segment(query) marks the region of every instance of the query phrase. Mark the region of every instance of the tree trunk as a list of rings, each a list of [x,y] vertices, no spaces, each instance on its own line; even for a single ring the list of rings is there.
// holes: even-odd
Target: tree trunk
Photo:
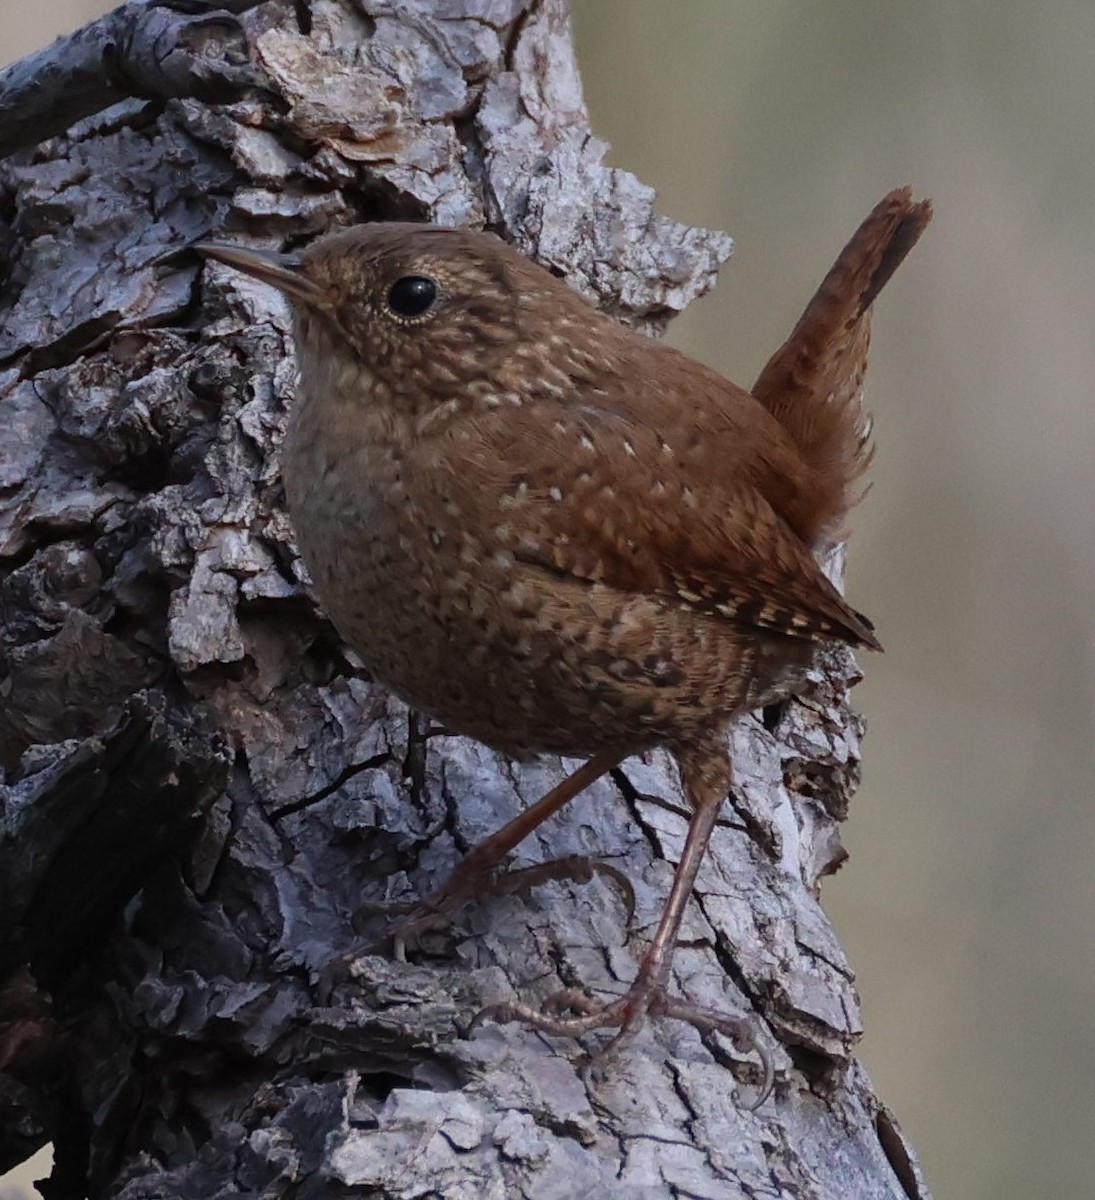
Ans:
[[[652,191],[604,163],[583,106],[564,0],[278,0],[218,9],[178,1],[125,7],[0,76],[0,252],[5,264],[0,341],[0,763],[0,1171],[55,1142],[49,1197],[536,1197],[927,1197],[914,1157],[851,1054],[861,1023],[851,970],[816,898],[819,880],[844,858],[837,831],[858,777],[860,727],[846,700],[857,667],[842,650],[821,658],[810,695],[736,723],[733,734],[736,786],[702,872],[675,962],[674,987],[699,1003],[751,1013],[777,1068],[774,1096],[750,1112],[751,1055],[675,1021],[652,1021],[628,1051],[587,1073],[579,1045],[512,1025],[468,1027],[480,1007],[508,999],[539,1000],[565,984],[619,991],[658,914],[686,825],[678,782],[663,754],[632,761],[581,796],[517,852],[516,865],[593,852],[628,872],[638,895],[635,933],[610,882],[552,883],[469,907],[458,930],[419,962],[366,953],[334,984],[328,968],[358,946],[373,903],[433,889],[465,850],[563,777],[558,760],[518,766],[474,743],[437,734],[371,681],[309,599],[282,502],[277,455],[295,380],[287,307],[269,288],[176,251],[207,235],[268,247],[293,246],[330,227],[393,218],[492,227],[622,319],[654,330],[712,283],[731,241],[654,215]]]

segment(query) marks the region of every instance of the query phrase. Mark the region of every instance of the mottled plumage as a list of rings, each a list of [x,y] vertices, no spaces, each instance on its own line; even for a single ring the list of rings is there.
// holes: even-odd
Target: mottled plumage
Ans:
[[[859,399],[869,337],[869,304],[927,223],[931,208],[905,190],[886,196],[846,248],[793,333],[748,393],[697,362],[629,330],[593,308],[568,286],[491,235],[406,224],[372,224],[323,238],[295,260],[219,245],[201,249],[282,288],[294,302],[301,383],[282,458],[289,510],[321,604],[380,681],[449,727],[520,757],[545,751],[596,757],[600,769],[655,743],[672,748],[697,816],[667,914],[628,997],[597,1016],[630,1032],[660,1000],[683,903],[730,776],[723,731],[729,719],[783,692],[809,664],[815,643],[829,639],[879,649],[870,622],[848,605],[818,567],[815,555],[838,537],[870,454]],[[474,866],[478,872],[527,832],[533,817],[502,832]],[[546,1028],[592,1027],[590,1016],[565,1022],[520,1011]],[[565,787],[545,803],[545,815],[574,793]],[[444,896],[470,888],[470,865]]]

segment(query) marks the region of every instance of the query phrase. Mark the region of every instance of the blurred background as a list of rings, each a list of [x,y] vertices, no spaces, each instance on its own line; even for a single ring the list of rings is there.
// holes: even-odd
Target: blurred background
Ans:
[[[610,158],[659,190],[661,211],[686,222],[730,230],[738,244],[717,291],[674,324],[670,340],[747,386],[790,329],[809,295],[861,218],[890,187],[908,182],[935,200],[936,220],[880,300],[868,387],[878,446],[873,490],[856,516],[848,579],[852,601],[876,621],[888,654],[869,658],[857,699],[869,718],[864,781],[844,836],[853,857],[823,896],[858,974],[867,1028],[861,1058],[914,1144],[938,1200],[1090,1200],[1095,1068],[1095,813],[1089,778],[1095,723],[1095,5],[1089,0],[975,0],[898,5],[868,0],[683,0],[579,0],[574,5],[578,48],[595,129],[612,145]],[[36,7],[0,0],[0,57],[14,58],[97,14],[96,3],[62,0]]]

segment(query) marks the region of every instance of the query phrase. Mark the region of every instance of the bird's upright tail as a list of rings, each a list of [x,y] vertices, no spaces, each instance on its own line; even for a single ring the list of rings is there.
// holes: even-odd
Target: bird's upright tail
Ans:
[[[812,497],[812,513],[816,513],[815,528],[802,532],[817,546],[839,538],[845,516],[862,494],[856,485],[871,461],[870,422],[861,405],[862,384],[866,369],[873,301],[922,233],[932,215],[930,200],[914,201],[909,186],[891,191],[864,220],[820,285],[787,341],[772,357],[754,384],[753,395],[789,431],[803,458],[815,473],[816,495]]]

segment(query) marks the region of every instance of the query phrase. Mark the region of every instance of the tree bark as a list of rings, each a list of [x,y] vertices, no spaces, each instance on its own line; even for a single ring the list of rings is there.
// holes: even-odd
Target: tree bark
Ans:
[[[359,946],[372,902],[430,891],[466,850],[563,776],[558,760],[516,766],[477,744],[439,734],[374,684],[310,601],[279,490],[278,450],[295,379],[287,308],[269,288],[176,251],[207,235],[280,249],[342,224],[395,218],[492,227],[622,319],[654,331],[709,286],[732,245],[724,234],[685,228],[654,213],[652,191],[604,162],[583,105],[564,0],[273,0],[215,13],[189,2],[128,6],[0,77],[2,328],[0,335],[0,764],[0,1171],[54,1140],[56,1165],[48,1197],[537,1197],[928,1197],[913,1154],[851,1053],[862,1028],[852,973],[816,898],[820,879],[843,860],[838,830],[858,778],[860,725],[847,702],[858,668],[843,650],[822,656],[809,695],[738,722],[732,733],[736,784],[698,884],[675,963],[674,986],[696,1002],[751,1013],[778,1070],[774,1096],[749,1112],[750,1058],[720,1037],[656,1020],[627,1052],[586,1073],[580,1046],[514,1025],[468,1027],[484,1004],[544,998],[564,984],[619,991],[658,913],[686,825],[678,781],[663,754],[627,761],[519,848],[518,867],[569,854],[604,855],[636,884],[636,932],[610,882],[554,883],[476,904],[434,954],[411,963],[367,953],[332,988],[328,967]]]

